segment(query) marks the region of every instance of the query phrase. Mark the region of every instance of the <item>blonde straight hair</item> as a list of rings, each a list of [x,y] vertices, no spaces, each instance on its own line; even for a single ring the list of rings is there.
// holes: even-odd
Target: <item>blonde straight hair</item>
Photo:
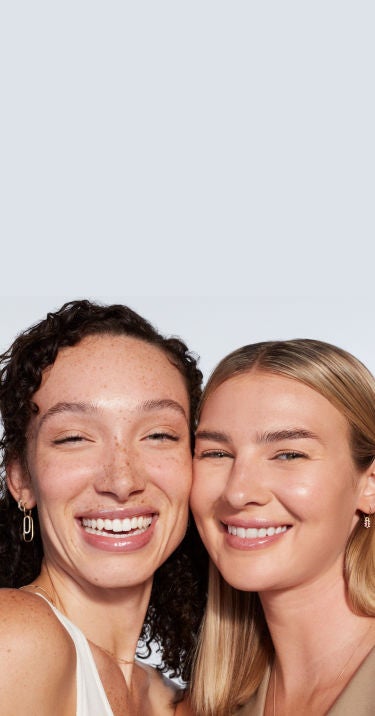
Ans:
[[[258,687],[273,658],[273,646],[258,595],[234,589],[224,581],[215,566],[211,563],[210,568],[207,607],[199,638],[192,674],[191,703],[196,716],[230,716],[251,697]],[[353,460],[358,469],[363,470],[370,466],[375,457],[375,380],[366,367],[351,354],[333,345],[312,339],[297,339],[292,341],[265,342],[249,345],[234,351],[220,362],[210,377],[202,397],[199,414],[211,394],[222,384],[234,376],[250,372],[270,373],[284,376],[305,384],[320,393],[346,417],[350,430],[350,443]],[[355,613],[375,617],[375,527],[365,530],[359,520],[351,535],[346,548],[344,571],[349,601]]]

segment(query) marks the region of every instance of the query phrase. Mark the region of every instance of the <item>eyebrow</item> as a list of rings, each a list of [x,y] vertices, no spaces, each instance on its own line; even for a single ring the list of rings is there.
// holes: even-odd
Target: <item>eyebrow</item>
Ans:
[[[57,403],[49,408],[43,415],[40,420],[38,429],[40,429],[44,422],[54,415],[66,412],[81,413],[94,413],[98,411],[98,408],[93,403],[83,402],[66,402],[62,401]]]
[[[38,429],[38,431],[46,420],[55,415],[67,412],[93,414],[99,411],[99,408],[94,403],[88,402],[58,402],[46,411],[40,420]],[[157,400],[153,400],[145,401],[136,406],[136,412],[148,412],[165,409],[172,409],[183,415],[187,421],[187,417],[185,411],[180,403],[171,399],[161,399]]]
[[[257,436],[256,441],[258,444],[263,443],[267,444],[284,440],[303,439],[310,439],[319,440],[319,436],[311,431],[301,428],[290,428],[262,433]],[[198,430],[196,433],[196,439],[201,439],[221,443],[225,443],[229,444],[231,441],[229,434],[220,431]]]
[[[230,443],[231,440],[230,437],[227,433],[218,431],[198,430],[195,435],[195,439],[200,439],[207,440],[215,442],[224,443]]]
[[[280,441],[284,440],[305,439],[310,439],[319,440],[319,436],[311,431],[301,428],[291,428],[289,429],[283,429],[274,431],[266,432],[257,436],[257,443],[271,443]]]
[[[158,400],[149,400],[144,402],[137,406],[136,410],[140,412],[145,411],[153,411],[165,409],[171,409],[183,415],[186,420],[187,417],[184,409],[180,403],[174,400],[170,399],[160,399]]]

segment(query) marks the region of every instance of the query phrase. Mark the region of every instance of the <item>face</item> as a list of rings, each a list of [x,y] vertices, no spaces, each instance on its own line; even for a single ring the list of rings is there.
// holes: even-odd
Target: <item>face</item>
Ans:
[[[193,487],[191,503],[200,533],[213,561],[226,580],[235,588],[251,591],[285,589],[307,584],[331,574],[342,579],[343,556],[348,536],[359,518],[356,513],[365,477],[358,473],[350,454],[348,423],[338,410],[319,393],[295,380],[268,373],[250,372],[226,381],[209,396],[204,406],[197,432]]]
[[[46,369],[40,389],[32,397],[40,410],[29,425],[27,461],[31,484],[26,502],[35,501],[37,505],[47,565],[76,579],[100,586],[133,586],[149,580],[157,567],[164,561],[180,542],[186,529],[189,491],[191,484],[191,458],[188,420],[189,406],[187,391],[181,374],[158,348],[131,337],[106,335],[87,337],[77,346],[61,349],[54,364]]]

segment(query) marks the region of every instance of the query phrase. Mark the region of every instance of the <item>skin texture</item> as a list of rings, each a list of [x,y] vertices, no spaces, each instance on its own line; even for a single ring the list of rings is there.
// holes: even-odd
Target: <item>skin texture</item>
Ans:
[[[258,592],[276,652],[274,669],[277,675],[277,716],[301,712],[308,716],[319,716],[325,714],[375,643],[374,619],[353,614],[348,602],[343,572],[343,558],[347,540],[362,511],[368,513],[375,502],[375,481],[374,464],[361,473],[354,465],[350,450],[348,423],[339,411],[319,393],[295,380],[268,373],[252,371],[227,380],[210,395],[204,405],[197,433],[191,504],[199,531],[212,559],[228,583],[238,589]],[[265,706],[265,716],[273,716],[275,680],[272,676]],[[255,529],[265,530],[259,533],[247,532]]]
[[[45,555],[41,574],[35,582],[49,592],[56,604],[85,634],[92,644],[93,653],[115,714],[123,712],[128,698],[132,700],[132,713],[144,713],[146,703],[150,713],[172,713],[169,689],[160,688],[160,677],[152,670],[131,665],[116,667],[103,648],[123,659],[132,659],[149,600],[153,573],[182,540],[186,527],[191,476],[191,461],[188,420],[189,404],[183,377],[159,349],[130,336],[89,336],[76,346],[62,349],[53,365],[45,371],[41,387],[32,398],[40,409],[29,425],[26,470],[17,461],[8,469],[8,483],[13,495],[30,507],[37,504]],[[4,609],[10,614],[8,622],[10,630],[24,618],[31,599],[36,616],[35,648],[41,628],[51,629],[50,642],[57,654],[66,637],[40,598],[28,593],[5,590],[2,595]],[[120,533],[113,538],[89,534],[81,519],[127,519],[144,516],[152,523],[139,534]],[[3,673],[2,678],[12,693],[12,674]],[[17,659],[17,629],[13,629],[15,664]],[[50,677],[50,660],[41,656],[41,661]],[[35,704],[43,695],[35,685]],[[64,669],[64,657],[58,657],[59,669]],[[74,706],[61,713],[75,713]],[[52,630],[59,635],[54,645]],[[13,698],[14,713],[18,712]]]

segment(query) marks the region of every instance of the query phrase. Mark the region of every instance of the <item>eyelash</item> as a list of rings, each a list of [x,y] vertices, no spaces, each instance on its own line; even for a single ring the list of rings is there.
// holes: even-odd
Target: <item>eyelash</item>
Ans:
[[[178,436],[169,433],[163,432],[156,432],[151,434],[146,437],[147,440],[155,440],[155,441],[159,440],[163,441],[165,440],[169,440],[173,442],[177,442],[179,440]]]
[[[284,459],[284,462],[293,461],[299,458],[306,458],[307,456],[303,453],[295,451],[284,451],[278,454],[272,459],[276,460],[280,460]],[[210,450],[202,453],[196,456],[200,459],[210,458],[215,459],[220,459],[233,457],[230,454],[222,450]]]
[[[282,452],[277,454],[274,459],[285,458],[285,461],[290,461],[294,460],[298,458],[306,458],[307,456],[303,453],[295,451],[284,451]]]
[[[156,432],[147,436],[146,439],[152,441],[168,441],[176,442],[180,439],[176,436],[168,433],[162,432]],[[58,445],[69,443],[77,443],[85,440],[84,436],[76,435],[71,435],[53,441],[53,444]]]
[[[61,438],[53,440],[53,444],[58,445],[63,444],[69,442],[79,442],[84,440],[83,436],[77,435],[72,435]]]
[[[221,459],[227,457],[231,458],[230,457],[232,456],[228,453],[222,450],[207,450],[196,456],[200,459],[209,458],[216,458]]]

